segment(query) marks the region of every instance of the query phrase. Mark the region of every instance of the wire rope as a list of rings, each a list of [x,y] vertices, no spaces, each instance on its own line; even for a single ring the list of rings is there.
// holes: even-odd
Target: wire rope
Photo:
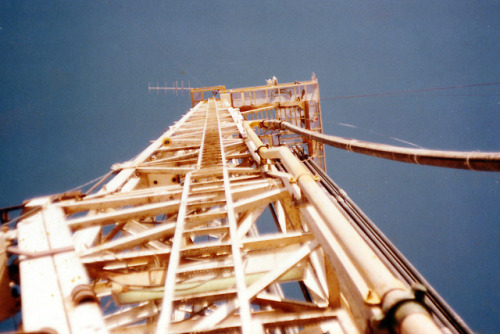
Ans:
[[[321,98],[321,100],[333,100],[350,99],[357,98],[374,97],[392,95],[399,95],[413,93],[434,91],[447,90],[463,88],[479,87],[484,86],[491,86],[500,85],[500,82],[493,82],[491,83],[467,84],[454,86],[429,88],[408,90],[404,91],[396,91],[376,93],[367,94],[351,95],[340,96],[325,98]]]

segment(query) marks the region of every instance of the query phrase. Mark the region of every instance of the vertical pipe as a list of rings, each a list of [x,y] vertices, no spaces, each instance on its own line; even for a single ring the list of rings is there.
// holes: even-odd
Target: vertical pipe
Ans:
[[[351,260],[360,272],[370,288],[382,300],[393,300],[392,295],[398,295],[402,292],[411,293],[402,282],[397,279],[376,255],[325,193],[317,184],[313,176],[286,147],[264,148],[261,141],[252,129],[249,123],[244,123],[247,134],[259,149],[258,154],[264,159],[279,159],[287,169],[290,174],[295,177],[299,186],[307,199],[316,209],[320,215],[328,224],[329,228],[338,239]],[[394,325],[401,329],[402,333],[411,333],[414,329],[421,333],[442,333],[430,317],[418,317],[423,323],[402,320],[400,324]],[[389,308],[396,306],[389,302]],[[417,325],[416,329],[411,326]]]

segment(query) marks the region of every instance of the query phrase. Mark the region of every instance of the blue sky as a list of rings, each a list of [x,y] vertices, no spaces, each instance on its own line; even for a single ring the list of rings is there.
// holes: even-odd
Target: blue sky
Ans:
[[[483,86],[348,99],[339,97],[486,83],[500,83],[500,3],[496,1],[424,1],[272,1],[89,1],[0,1],[0,198],[0,207],[15,205],[30,197],[66,191],[106,173],[112,164],[130,159],[143,149],[186,111],[190,104],[188,96],[147,94],[148,82],[190,81],[192,86],[225,85],[232,88],[264,84],[273,74],[282,82],[309,79],[314,71],[319,78],[325,133],[398,145],[401,139],[426,148],[461,150],[500,151],[500,85]],[[482,333],[500,332],[500,266],[497,259],[500,254],[500,174],[452,170],[403,164],[327,149],[328,173],[391,239],[475,331]]]

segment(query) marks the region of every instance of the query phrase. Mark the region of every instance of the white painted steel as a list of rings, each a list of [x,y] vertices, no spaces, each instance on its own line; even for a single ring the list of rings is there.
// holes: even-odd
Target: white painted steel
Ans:
[[[156,333],[160,334],[169,332],[170,321],[172,312],[172,305],[175,289],[176,280],[180,257],[180,252],[183,240],[182,239],[185,226],[186,209],[191,185],[191,173],[188,173],[184,181],[183,192],[181,198],[172,246],[168,266],[167,275],[165,281],[165,286],[160,315],[157,322]]]
[[[276,134],[260,133],[271,145],[267,148],[244,117],[258,113],[279,116],[299,115],[295,121],[305,120],[307,103],[316,103],[314,111],[320,113],[317,81],[256,87],[221,92],[222,100],[202,101],[131,161],[113,166],[118,174],[97,193],[81,198],[58,199],[44,198],[32,200],[27,206],[41,210],[21,219],[18,225],[18,240],[21,265],[24,331],[52,328],[61,333],[178,333],[212,331],[288,334],[328,331],[332,333],[364,333],[371,330],[371,319],[382,317],[381,300],[395,291],[408,291],[408,287],[399,281],[375,255],[319,186],[314,177],[285,146],[275,147]],[[400,328],[403,333],[435,332],[435,325],[430,318],[412,314],[404,319]],[[92,301],[74,304],[71,294],[77,285],[88,286],[96,295],[101,305]],[[269,206],[275,214],[275,232],[262,233],[257,227]],[[283,294],[282,287],[287,281],[307,291],[303,301]],[[299,138],[289,141],[307,147],[308,143]],[[276,158],[288,171],[277,171]],[[244,116],[234,104],[248,108]],[[321,128],[320,120],[308,119],[313,123]],[[26,257],[37,252],[39,257]]]

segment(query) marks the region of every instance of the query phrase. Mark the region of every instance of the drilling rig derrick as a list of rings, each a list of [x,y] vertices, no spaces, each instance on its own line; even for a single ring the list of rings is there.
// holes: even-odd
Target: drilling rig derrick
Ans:
[[[20,284],[22,307],[22,330],[26,332],[71,333],[174,333],[207,332],[274,333],[365,333],[369,332],[438,333],[445,327],[452,333],[468,331],[467,327],[446,305],[425,281],[326,173],[325,151],[322,143],[279,127],[264,127],[262,120],[279,120],[316,133],[323,133],[318,82],[315,77],[310,81],[279,84],[273,79],[263,86],[233,89],[222,86],[190,88],[193,108],[133,160],[113,166],[110,177],[87,192],[37,198],[26,201],[14,227],[0,231],[2,275],[0,290],[8,295],[9,285]],[[9,279],[7,271],[7,257],[17,257],[20,283]],[[0,315],[9,317],[15,301],[10,295]]]

